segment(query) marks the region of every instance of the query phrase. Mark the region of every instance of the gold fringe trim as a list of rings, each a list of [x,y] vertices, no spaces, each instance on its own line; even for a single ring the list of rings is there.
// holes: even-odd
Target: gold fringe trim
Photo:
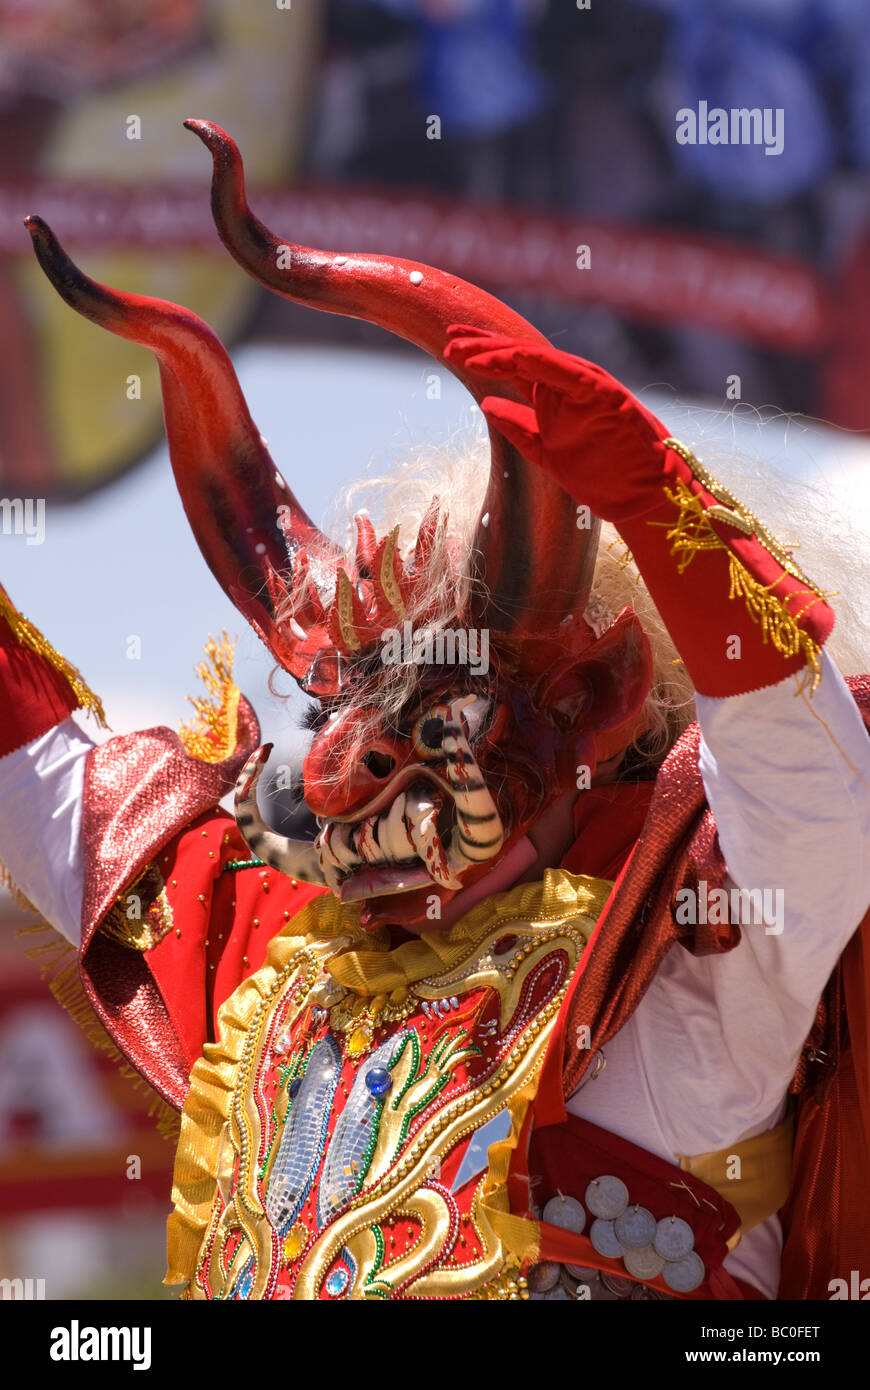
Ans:
[[[76,697],[77,705],[93,714],[101,728],[108,728],[102,703],[87,685],[78,669],[59,653],[33,624],[20,613],[0,585],[0,615],[6,620],[18,642],[41,657],[62,674]]]
[[[0,861],[0,884],[7,889],[15,902],[20,908],[36,916],[42,916],[15,882],[8,868]],[[22,928],[21,931],[30,930],[41,930],[39,926],[29,928]]]
[[[389,951],[386,934],[368,934],[358,926],[359,908],[344,906],[331,894],[315,898],[270,942],[264,967],[244,981],[219,1009],[216,1042],[204,1044],[203,1053],[192,1069],[190,1091],[183,1110],[173,1185],[174,1210],[167,1221],[168,1269],[164,1284],[187,1284],[193,1279],[203,1239],[210,1220],[215,1185],[229,1177],[221,1166],[232,1162],[232,1153],[222,1139],[253,1019],[263,1000],[269,997],[287,961],[307,945],[349,935],[348,971],[337,968],[338,956],[327,963],[334,978],[359,972],[358,990],[375,993],[400,977],[407,984],[435,970],[445,971],[468,950],[469,944],[497,929],[498,924],[521,918],[527,921],[564,921],[583,916],[589,919],[589,934],[613,886],[610,882],[548,868],[540,883],[521,885],[475,906],[446,932],[428,932],[411,962],[402,946]],[[497,1170],[485,1193],[487,1216],[495,1219],[499,1234],[511,1251],[534,1248],[538,1228],[510,1215],[506,1184],[507,1167],[537,1085],[531,1080],[513,1099],[510,1106],[512,1126],[510,1138],[492,1148]],[[369,949],[382,941],[380,953]],[[375,954],[383,961],[378,969]]]
[[[210,636],[205,648],[206,659],[194,669],[208,692],[208,696],[192,696],[187,698],[194,708],[195,717],[179,727],[179,736],[187,753],[205,763],[218,763],[231,756],[237,746],[237,728],[240,691],[232,679],[235,644],[224,631],[218,642]]]
[[[832,596],[816,588],[802,573],[794,562],[745,509],[730,512],[724,507],[708,508],[683,480],[678,480],[675,491],[665,487],[665,495],[678,509],[677,523],[667,531],[672,555],[678,559],[678,569],[681,574],[699,551],[724,551],[728,554],[730,585],[729,599],[741,598],[751,619],[760,626],[763,643],[770,642],[784,658],[803,657],[807,666],[807,679],[812,693],[821,679],[820,647],[800,625],[800,619],[815,604]],[[807,602],[796,614],[791,611],[782,597],[775,592],[780,579],[767,586],[758,581],[716,531],[712,519],[719,519],[755,536],[791,576],[804,583]],[[710,475],[700,479],[708,491]],[[721,488],[717,491],[730,498]]]
[[[150,1095],[151,1100],[146,1114],[155,1121],[158,1132],[168,1143],[177,1144],[180,1133],[180,1115],[165,1102],[129,1063],[106,1031],[86,996],[79,969],[78,954],[73,946],[48,923],[22,927],[18,934],[50,933],[51,939],[28,950],[26,957],[40,961],[41,973],[55,999],[81,1030],[90,1044],[116,1064],[123,1079],[129,1081],[134,1089]]]

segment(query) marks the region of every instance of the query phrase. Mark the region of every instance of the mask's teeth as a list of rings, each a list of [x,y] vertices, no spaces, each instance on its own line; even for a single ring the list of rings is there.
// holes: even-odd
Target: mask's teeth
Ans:
[[[461,887],[461,881],[451,873],[445,852],[436,828],[438,806],[427,797],[413,798],[409,793],[408,802],[411,840],[418,855],[435,882],[444,888],[455,889]]]
[[[358,836],[358,851],[362,859],[367,863],[373,864],[383,862],[384,856],[376,836],[378,817],[368,817],[360,824]]]
[[[407,827],[405,811],[406,805],[406,796],[403,791],[394,800],[387,815],[381,819],[378,831],[378,840],[384,854],[388,859],[399,861],[406,859],[414,853],[414,847]]]
[[[348,825],[341,823],[335,823],[330,834],[330,849],[339,866],[345,869],[355,868],[361,862],[353,847],[351,829]]]
[[[342,876],[342,866],[330,843],[335,828],[333,824],[328,823],[314,842],[321,869],[328,885],[332,892],[338,894]]]

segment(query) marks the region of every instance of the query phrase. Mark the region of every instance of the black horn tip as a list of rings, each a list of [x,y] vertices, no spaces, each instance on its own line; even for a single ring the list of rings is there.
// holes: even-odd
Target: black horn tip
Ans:
[[[57,241],[50,227],[40,216],[34,214],[26,216],[23,220],[24,224],[34,241],[38,239],[42,240]]]
[[[29,232],[34,250],[43,269],[53,281],[58,274],[64,273],[81,277],[81,273],[64,250],[57,237],[48,223],[38,215],[31,215],[24,219],[24,224]]]

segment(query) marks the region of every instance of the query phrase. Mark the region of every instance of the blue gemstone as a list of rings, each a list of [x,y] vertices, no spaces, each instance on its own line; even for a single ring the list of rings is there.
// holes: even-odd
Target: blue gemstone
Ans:
[[[302,1077],[297,1077],[290,1082],[288,1089],[288,1095],[291,1100],[295,1098],[302,1086]]]
[[[348,1270],[344,1267],[338,1267],[329,1274],[326,1281],[326,1291],[333,1297],[337,1297],[344,1293],[348,1286],[350,1278]]]
[[[367,1072],[365,1078],[366,1085],[371,1094],[378,1098],[387,1094],[392,1086],[393,1079],[389,1071],[381,1067],[374,1067]]]

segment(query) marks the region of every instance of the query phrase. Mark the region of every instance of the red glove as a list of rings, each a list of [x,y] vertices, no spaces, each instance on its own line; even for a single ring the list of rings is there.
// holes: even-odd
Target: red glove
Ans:
[[[570,495],[619,528],[699,692],[713,696],[728,696],[773,684],[809,663],[817,666],[818,648],[833,626],[833,613],[775,542],[698,466],[667,444],[669,432],[624,386],[597,365],[548,346],[454,324],[448,330],[447,360],[471,374],[503,378],[524,400],[486,397],[480,406],[487,418],[527,459],[548,471]],[[690,526],[677,526],[682,514]]]
[[[543,344],[513,339],[455,324],[448,329],[447,361],[470,372],[507,380],[524,396],[528,404],[491,396],[484,399],[481,407],[488,420],[530,461],[544,468],[578,501],[589,506],[596,515],[616,525],[662,506],[662,485],[675,481],[678,459],[664,445],[670,431],[614,378],[595,364]]]

